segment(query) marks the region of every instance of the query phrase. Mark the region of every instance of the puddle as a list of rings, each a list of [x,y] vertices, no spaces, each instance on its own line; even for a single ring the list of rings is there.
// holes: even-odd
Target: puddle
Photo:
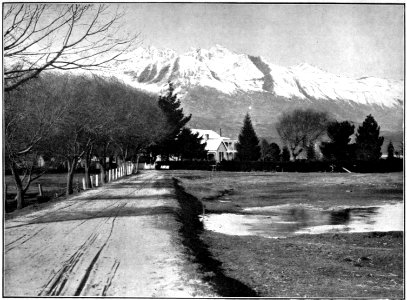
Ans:
[[[404,207],[402,202],[395,204],[390,204],[374,207],[359,207],[343,208],[334,210],[326,211],[308,206],[297,206],[285,205],[265,207],[248,208],[244,211],[253,214],[209,214],[201,216],[205,229],[229,235],[255,235],[270,238],[286,237],[298,234],[344,233],[382,231],[404,231]]]

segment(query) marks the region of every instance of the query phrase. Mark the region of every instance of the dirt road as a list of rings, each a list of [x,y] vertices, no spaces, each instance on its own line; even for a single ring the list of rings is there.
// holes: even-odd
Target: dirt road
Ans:
[[[199,274],[189,262],[178,236],[179,223],[176,218],[176,213],[179,208],[170,179],[163,172],[152,171],[126,178],[97,189],[88,191],[69,199],[56,202],[43,209],[24,214],[8,220],[4,224],[4,296],[76,296],[159,297],[195,297],[216,296],[211,288],[203,282]]]

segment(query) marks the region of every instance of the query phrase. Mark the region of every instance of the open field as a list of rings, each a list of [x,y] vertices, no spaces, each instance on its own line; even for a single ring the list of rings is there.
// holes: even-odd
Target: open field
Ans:
[[[29,202],[36,202],[36,198],[39,192],[38,188],[38,184],[41,184],[44,195],[53,198],[57,192],[58,195],[64,194],[66,186],[67,174],[65,173],[58,173],[56,174],[45,174],[33,182],[30,186],[26,194],[26,200]],[[14,182],[12,176],[9,175],[4,177],[5,183],[7,186],[6,209],[6,213],[14,210],[16,206],[16,202],[14,199],[16,192]],[[74,175],[74,188],[76,191],[77,187],[82,188],[82,184],[81,182],[84,175],[83,173],[78,173]]]
[[[215,172],[195,171],[181,172],[173,171],[175,177],[179,177],[188,192],[204,203],[206,210],[213,212],[237,212],[243,208],[290,204],[308,204],[321,208],[327,208],[341,206],[360,206],[381,204],[385,201],[403,201],[403,173],[370,174],[324,173],[273,173],[253,172],[249,173],[241,172]],[[220,202],[216,200],[226,200],[232,202]]]
[[[203,230],[200,237],[214,257],[221,262],[225,275],[240,281],[253,289],[261,296],[275,297],[279,296],[296,297],[403,297],[403,235],[401,231],[391,232],[328,233],[322,234],[296,234],[278,238],[268,238],[252,235],[230,235],[208,230]],[[403,173],[373,174],[290,173],[241,173],[190,171],[170,171],[185,191],[184,197],[191,201],[201,201],[207,214],[233,213],[250,215],[250,209],[256,208],[287,205],[296,206],[308,206],[321,210],[333,210],[352,207],[370,207],[403,202]]]
[[[33,182],[30,186],[28,193],[30,194],[34,194],[38,193],[38,184],[41,184],[44,192],[49,192],[62,189],[66,187],[67,175],[66,173],[60,173],[56,174],[45,174]],[[8,194],[15,194],[15,188],[13,179],[10,175],[5,177],[5,182],[8,187]],[[74,184],[82,180],[83,174],[79,173],[74,175]]]
[[[54,197],[55,193],[59,195],[63,194],[66,188],[67,180],[67,173],[46,173],[31,183],[29,188],[26,194],[26,199],[29,201],[35,201],[36,197],[39,193],[38,184],[41,184],[44,195]],[[16,192],[14,181],[12,175],[4,176],[4,180],[7,187],[7,198],[9,202],[13,202]],[[74,175],[73,184],[74,190],[78,189],[82,190],[82,180],[84,176],[84,173],[75,173]],[[95,173],[91,173],[92,176]]]

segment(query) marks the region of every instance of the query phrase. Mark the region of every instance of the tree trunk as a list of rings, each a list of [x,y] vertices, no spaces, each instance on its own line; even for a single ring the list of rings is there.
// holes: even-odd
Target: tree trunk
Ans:
[[[123,161],[120,156],[116,156],[116,162],[117,168],[121,167],[123,163]]]
[[[24,198],[24,194],[23,190],[18,187],[17,190],[16,198],[15,198],[17,201],[17,209],[21,209],[25,207],[26,205]]]
[[[75,172],[77,161],[78,161],[77,158],[73,158],[72,160],[68,160],[67,163],[68,167],[67,180],[66,195],[70,195],[73,194],[73,180]]]
[[[90,152],[92,151],[87,151],[85,155],[84,163],[85,173],[85,182],[86,188],[92,188],[92,184],[91,182],[90,175],[89,170],[90,172],[91,157]]]
[[[136,167],[135,174],[138,174],[139,162],[140,155],[138,153],[136,163]]]
[[[105,165],[99,160],[100,169],[101,181],[102,184],[106,184],[107,183],[105,171]]]
[[[112,166],[113,161],[113,157],[111,154],[109,157],[109,170],[113,169],[113,164]]]
[[[22,209],[26,204],[24,200],[25,191],[24,193],[24,191],[22,182],[17,170],[17,169],[14,163],[10,163],[10,166],[12,173],[17,193],[15,198],[17,202],[17,209]]]
[[[89,164],[87,160],[88,159],[85,159],[85,163],[84,166],[85,172],[84,176],[85,178],[85,182],[86,188],[90,189],[91,187],[92,189],[92,185],[89,171]]]

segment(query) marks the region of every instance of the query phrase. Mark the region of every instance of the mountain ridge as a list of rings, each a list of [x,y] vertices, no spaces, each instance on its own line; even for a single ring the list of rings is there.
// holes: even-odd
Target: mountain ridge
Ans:
[[[390,80],[372,77],[351,78],[330,73],[304,62],[287,68],[273,64],[267,58],[237,53],[219,45],[207,49],[192,48],[181,55],[170,49],[139,48],[134,52],[127,55],[128,61],[111,66],[108,74],[117,77],[135,88],[157,94],[165,93],[168,87],[168,82],[172,81],[185,112],[194,116],[188,125],[197,128],[219,130],[232,137],[237,137],[244,116],[248,111],[252,116],[252,120],[259,136],[271,136],[277,138],[274,125],[283,112],[299,108],[309,108],[326,111],[335,119],[339,121],[347,120],[359,125],[368,114],[372,114],[384,131],[400,133],[403,129],[404,83],[402,80]]]
[[[138,48],[135,52],[128,54],[130,61],[124,64],[115,66],[116,75],[128,83],[139,88],[158,93],[171,80],[183,95],[187,89],[196,86],[212,87],[226,94],[232,94],[239,91],[250,92],[270,92],[277,96],[282,96],[288,99],[295,97],[302,99],[326,99],[340,101],[350,101],[362,104],[377,104],[383,106],[396,106],[403,103],[404,84],[402,80],[392,80],[373,77],[361,77],[356,79],[330,73],[307,63],[303,63],[288,67],[282,67],[271,63],[264,57],[237,53],[217,44],[208,50],[192,48],[183,54],[177,54],[174,50],[151,47],[147,48]]]

